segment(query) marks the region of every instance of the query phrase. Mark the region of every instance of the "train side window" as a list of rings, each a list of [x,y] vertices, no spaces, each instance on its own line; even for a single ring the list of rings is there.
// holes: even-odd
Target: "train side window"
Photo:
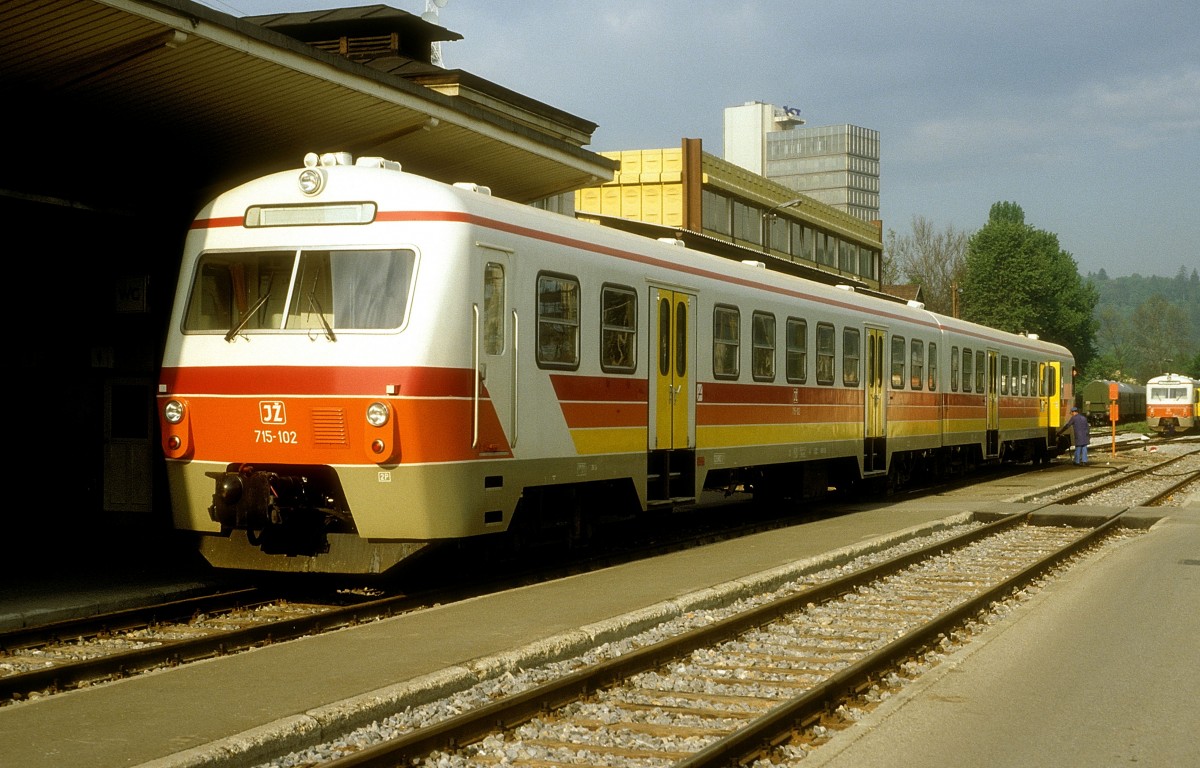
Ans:
[[[682,378],[687,374],[688,346],[688,303],[680,301],[676,303],[675,342],[676,357],[675,364],[675,376]]]
[[[1001,356],[1000,361],[1000,394],[1007,395],[1009,391],[1008,380],[1009,360],[1008,356]]]
[[[1029,393],[1029,361],[1022,358],[1020,368],[1020,394],[1026,397]]]
[[[785,374],[788,381],[792,383],[805,383],[807,378],[807,321],[789,316],[786,322],[786,337],[785,341],[786,367]]]
[[[816,327],[816,383],[820,385],[832,385],[834,381],[834,368],[836,349],[835,330],[833,325],[826,323],[818,323]]]
[[[714,308],[713,323],[713,373],[716,378],[735,379],[739,376],[740,340],[740,311],[735,307],[719,305]]]
[[[845,328],[843,332],[843,385],[849,387],[858,387],[860,380],[860,359],[861,355],[860,332],[857,328]]]
[[[974,356],[972,350],[964,348],[962,356],[962,391],[968,393],[972,391],[973,369],[973,364]]]
[[[959,350],[957,346],[952,346],[950,362],[951,362],[951,376],[950,383],[951,391],[957,392],[959,379]]]
[[[539,367],[575,370],[579,365],[580,313],[580,284],[576,278],[560,274],[542,273],[537,276],[537,360]]]
[[[975,379],[975,388],[976,392],[983,393],[986,391],[985,382],[986,373],[985,352],[981,350],[976,352]]]
[[[488,262],[484,269],[483,314],[483,346],[485,354],[498,355],[503,353],[505,345],[504,300],[505,292],[505,274],[503,264]]]
[[[930,342],[928,350],[928,389],[931,391],[937,391],[938,387],[938,368],[937,347],[936,343]]]
[[[774,381],[775,377],[776,343],[776,320],[773,314],[762,312],[753,312],[752,317],[752,374],[755,381]]]
[[[924,342],[917,339],[912,339],[910,347],[910,387],[914,390],[922,390],[924,374]]]
[[[891,385],[893,389],[904,389],[904,384],[907,347],[905,338],[900,336],[893,336],[891,342]]]
[[[625,286],[604,285],[601,289],[600,309],[601,313],[601,337],[600,341],[601,369],[607,372],[631,373],[636,370],[636,348],[637,296],[634,290]]]
[[[1015,357],[1011,359],[1009,372],[1010,380],[1010,391],[1013,396],[1019,395],[1019,367],[1020,363],[1019,359]]]
[[[1057,397],[1059,392],[1057,387],[1058,383],[1058,379],[1056,378],[1054,368],[1049,364],[1047,364],[1045,372],[1046,382],[1046,397]]]

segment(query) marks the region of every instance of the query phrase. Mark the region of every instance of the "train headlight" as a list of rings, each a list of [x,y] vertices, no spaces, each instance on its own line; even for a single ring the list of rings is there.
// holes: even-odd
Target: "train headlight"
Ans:
[[[300,173],[298,183],[303,194],[310,196],[318,194],[323,188],[325,184],[325,175],[322,170],[315,168],[307,168]]]
[[[171,424],[178,424],[183,420],[185,409],[183,403],[177,400],[168,400],[163,407],[163,414],[166,421]]]
[[[387,424],[389,419],[389,409],[386,404],[379,402],[375,402],[367,407],[366,416],[368,423],[375,427],[381,427]]]

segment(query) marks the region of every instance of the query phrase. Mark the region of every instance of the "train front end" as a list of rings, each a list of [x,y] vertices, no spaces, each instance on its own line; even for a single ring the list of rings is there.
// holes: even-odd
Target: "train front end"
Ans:
[[[436,321],[444,338],[470,338],[466,312],[434,312],[460,291],[454,258],[429,258],[454,252],[453,229],[440,216],[397,215],[420,202],[443,211],[455,205],[442,186],[402,173],[397,165],[373,158],[353,166],[345,155],[307,158],[305,168],[252,181],[217,198],[198,215],[187,239],[159,385],[158,404],[175,527],[199,534],[200,551],[216,567],[296,572],[381,573],[427,550],[432,542],[489,532],[480,515],[453,512],[496,502],[465,498],[473,465],[455,453],[459,434],[471,434],[472,384],[469,349],[430,340],[430,328]]]

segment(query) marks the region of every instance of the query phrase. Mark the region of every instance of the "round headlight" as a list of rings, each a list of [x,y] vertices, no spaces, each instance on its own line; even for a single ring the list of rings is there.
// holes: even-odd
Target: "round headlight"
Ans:
[[[299,175],[299,185],[302,192],[306,195],[315,195],[320,192],[324,185],[325,178],[321,170],[314,168],[307,168]]]
[[[368,423],[375,427],[381,427],[388,423],[389,415],[389,410],[386,404],[380,402],[376,402],[368,406],[366,416]]]
[[[184,414],[184,407],[183,403],[177,400],[168,400],[163,407],[163,414],[166,421],[171,424],[177,424],[183,420]]]

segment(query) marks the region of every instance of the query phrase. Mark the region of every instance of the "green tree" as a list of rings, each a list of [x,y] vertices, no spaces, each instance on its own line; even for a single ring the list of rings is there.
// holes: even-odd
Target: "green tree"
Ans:
[[[1162,296],[1156,294],[1134,310],[1130,326],[1135,352],[1135,371],[1142,382],[1154,376],[1169,372],[1176,372],[1180,365],[1186,363],[1190,353],[1191,346],[1187,338],[1187,314],[1180,308],[1171,304]]]
[[[1095,287],[1081,278],[1073,256],[1062,250],[1055,234],[1032,227],[1025,222],[1023,209],[1016,202],[998,202],[992,206],[987,223],[969,239],[962,292],[963,318],[1014,333],[1035,333],[1045,340],[1061,344],[1072,350],[1080,369],[1086,369],[1094,353],[1094,342],[1097,324],[1093,314],[1099,298]]]

